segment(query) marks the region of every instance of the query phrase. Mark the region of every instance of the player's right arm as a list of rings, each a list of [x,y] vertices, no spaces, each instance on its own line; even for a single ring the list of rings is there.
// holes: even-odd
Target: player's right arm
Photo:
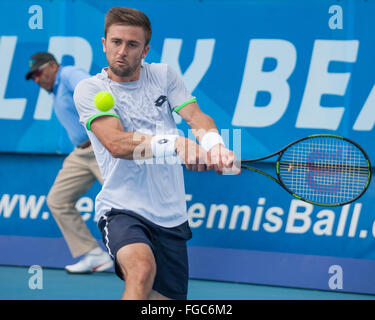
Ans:
[[[145,159],[155,156],[153,152],[152,143],[153,136],[132,132],[125,132],[121,124],[120,120],[112,116],[102,116],[95,119],[91,124],[91,130],[108,151],[111,153],[112,157],[130,160]],[[178,137],[174,144],[174,149],[188,170],[199,171],[204,171],[212,169],[208,155],[201,147],[192,140],[182,137]]]
[[[132,132],[125,132],[119,116],[114,109],[104,112],[99,111],[94,104],[94,98],[97,93],[104,90],[93,78],[89,78],[78,83],[74,91],[74,101],[80,117],[80,122],[87,130],[92,132],[101,143],[111,154],[115,158],[119,158],[131,160],[134,159],[134,150],[141,144],[145,147],[143,153],[140,153],[140,157],[149,158],[153,156],[150,146],[151,136],[143,135]]]
[[[111,153],[112,157],[130,160],[145,159],[150,158],[155,156],[152,145],[152,141],[155,136],[148,135],[135,132],[126,132],[123,127],[118,115],[112,110],[107,113],[100,112],[94,105],[93,99],[98,92],[103,90],[93,84],[91,80],[84,80],[77,85],[74,95],[74,99],[80,118],[81,124],[85,126],[87,130],[91,131],[106,149]],[[177,137],[174,146],[174,150],[189,170],[196,170],[200,171],[209,170],[212,168],[206,151],[193,141],[183,137]]]
[[[145,159],[155,156],[153,152],[152,143],[153,136],[142,134],[135,132],[125,132],[119,119],[113,116],[100,116],[91,122],[91,130],[107,150],[111,153],[112,157],[130,160]],[[207,153],[197,144],[192,140],[182,137],[178,137],[175,142],[174,149],[186,166],[187,170],[200,171],[210,170],[212,167],[209,162]]]
[[[130,160],[140,159],[141,158],[145,159],[153,157],[151,142],[152,136],[133,132],[125,132],[120,120],[116,117],[112,116],[100,116],[91,122],[91,130],[106,149],[111,153],[112,157]],[[139,152],[134,152],[137,150],[142,150]]]

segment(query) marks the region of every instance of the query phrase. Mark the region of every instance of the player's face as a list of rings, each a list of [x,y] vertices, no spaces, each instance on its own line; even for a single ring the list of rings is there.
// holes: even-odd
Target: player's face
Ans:
[[[39,86],[50,92],[52,92],[57,70],[58,70],[58,65],[54,63],[48,63],[43,66],[37,71],[33,73],[32,78]]]
[[[111,25],[108,29],[106,38],[102,38],[103,50],[106,54],[107,59],[109,66],[109,71],[108,73],[109,77],[116,81],[134,81],[138,79],[142,60],[146,56],[150,46],[145,44],[145,33],[142,27],[121,25]]]

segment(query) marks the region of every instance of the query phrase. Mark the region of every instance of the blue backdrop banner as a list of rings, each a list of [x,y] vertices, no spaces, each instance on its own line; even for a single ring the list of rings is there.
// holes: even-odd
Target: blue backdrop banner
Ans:
[[[127,1],[126,5],[142,10],[150,17],[153,27],[151,50],[146,58],[147,62],[166,62],[181,74],[188,88],[197,98],[202,109],[214,117],[219,129],[231,131],[241,129],[242,142],[241,155],[247,158],[270,153],[297,138],[316,133],[333,133],[352,138],[367,150],[372,159],[375,154],[374,145],[371,140],[375,119],[375,101],[373,52],[375,41],[372,32],[374,25],[372,14],[375,10],[375,2],[362,0],[332,1],[323,0],[307,1],[292,0],[280,1],[199,1],[187,0],[173,1]],[[41,0],[34,6],[29,1],[17,0],[0,2],[1,31],[0,38],[1,75],[0,88],[0,135],[8,137],[0,142],[0,151],[68,153],[71,147],[66,134],[58,123],[52,110],[51,97],[34,83],[25,81],[24,76],[28,69],[29,57],[37,51],[51,51],[61,64],[75,64],[96,75],[107,63],[101,42],[104,32],[104,15],[117,1],[97,1]],[[179,127],[187,134],[187,126],[178,118]],[[185,23],[193,17],[194,23]]]

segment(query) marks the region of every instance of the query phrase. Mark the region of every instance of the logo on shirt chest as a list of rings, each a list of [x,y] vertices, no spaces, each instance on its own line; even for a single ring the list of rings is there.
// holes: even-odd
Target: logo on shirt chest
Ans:
[[[163,95],[161,95],[155,102],[155,106],[160,107],[164,104],[163,103],[167,100],[167,97]]]

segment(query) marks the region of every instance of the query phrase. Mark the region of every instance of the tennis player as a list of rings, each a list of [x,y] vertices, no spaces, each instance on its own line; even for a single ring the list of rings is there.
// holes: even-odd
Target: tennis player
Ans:
[[[188,226],[182,163],[190,170],[201,171],[214,170],[220,174],[228,170],[238,174],[241,170],[234,166],[235,155],[226,148],[212,118],[202,112],[193,96],[187,90],[183,82],[167,64],[142,62],[150,49],[151,25],[147,16],[138,10],[122,7],[112,7],[105,16],[105,36],[102,41],[108,64],[100,73],[79,83],[73,95],[81,122],[86,128],[103,176],[104,184],[96,199],[96,210],[99,220],[98,224],[108,251],[115,261],[115,269],[118,276],[127,282],[122,299],[187,299],[188,265],[186,242],[191,238],[191,230]],[[93,104],[94,96],[101,91],[112,92],[116,102],[113,109],[104,113],[98,111]],[[172,112],[178,112],[192,128],[200,144],[178,135]]]

